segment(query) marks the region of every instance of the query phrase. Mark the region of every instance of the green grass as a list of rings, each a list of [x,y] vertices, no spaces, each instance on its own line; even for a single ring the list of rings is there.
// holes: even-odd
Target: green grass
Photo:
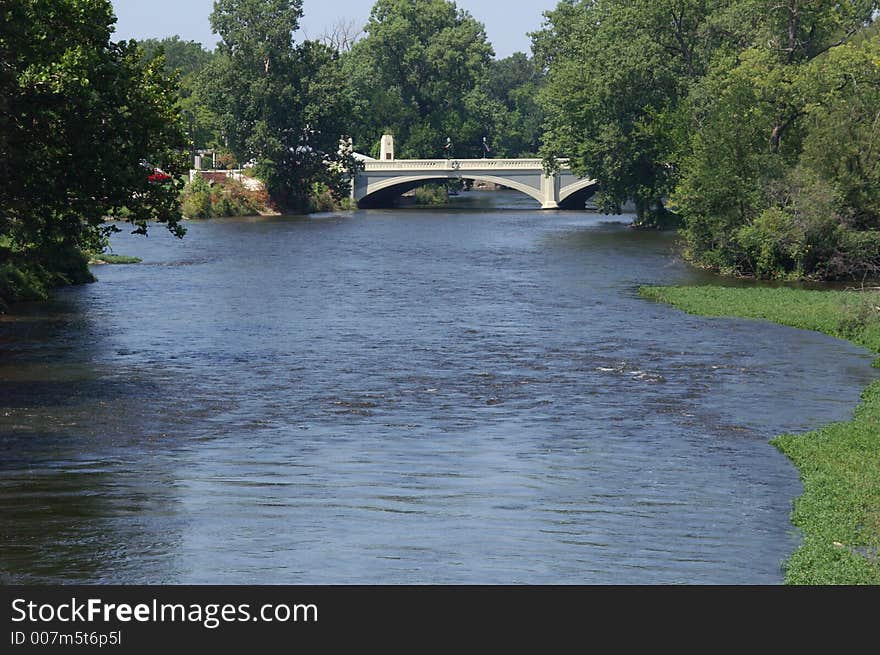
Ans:
[[[852,420],[835,424],[801,435],[788,434],[777,437],[772,443],[790,458],[800,470],[805,492],[795,503],[791,521],[803,531],[804,542],[785,565],[785,581],[789,584],[880,584],[880,384],[876,382],[867,388]],[[822,291],[779,288],[671,287],[644,287],[639,290],[643,297],[665,302],[692,314],[763,319],[794,327],[813,330],[843,338],[880,354],[880,294],[872,292]]]
[[[116,264],[120,265],[125,264],[137,264],[143,262],[140,258],[128,256],[104,253],[102,254],[93,255],[90,260],[90,263],[95,264]]]

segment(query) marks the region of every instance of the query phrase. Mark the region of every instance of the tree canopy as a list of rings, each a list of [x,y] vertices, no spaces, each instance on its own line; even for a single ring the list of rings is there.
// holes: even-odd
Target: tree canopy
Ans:
[[[217,0],[211,18],[212,27],[221,38],[217,54],[200,75],[198,92],[200,100],[216,116],[224,144],[234,153],[240,162],[255,162],[275,201],[285,208],[304,209],[314,184],[325,185],[342,193],[344,180],[333,172],[343,170],[330,164],[344,157],[339,148],[339,139],[351,131],[347,129],[349,110],[337,52],[328,46],[310,41],[297,45],[293,37],[302,15],[302,0]]]
[[[658,225],[670,219],[670,210],[683,222],[688,256],[694,263],[730,273],[770,277],[855,277],[880,274],[880,214],[877,207],[878,125],[880,118],[878,35],[872,24],[879,3],[869,0],[783,0],[635,0],[631,2],[565,0],[546,16],[545,28],[532,36],[537,59],[548,69],[548,82],[540,99],[548,116],[544,156],[570,155],[574,169],[599,179],[603,206],[614,209],[633,199],[641,224]]]
[[[178,85],[179,107],[188,131],[188,136],[196,149],[219,145],[218,136],[217,118],[213,113],[198,97],[196,93],[199,77],[212,60],[214,55],[199,43],[182,40],[178,35],[161,39],[146,39],[138,41],[144,61],[148,62],[158,57],[162,56],[166,72],[178,75]]]
[[[182,235],[176,185],[150,183],[151,166],[159,167],[177,177],[186,165],[180,154],[186,143],[177,107],[174,81],[157,62],[144,63],[135,42],[112,42],[111,33],[115,19],[110,2],[103,0],[8,0],[4,3],[0,45],[0,226],[0,266],[4,267],[7,290],[17,285],[8,282],[13,270],[26,266],[46,284],[89,277],[79,251],[100,248],[112,228],[102,220],[124,206],[136,232],[146,233],[149,219],[164,222],[176,234]]]
[[[483,136],[491,134],[493,122],[493,105],[484,88],[493,54],[483,26],[468,13],[447,0],[379,0],[374,6],[365,29],[366,37],[357,42],[345,58],[347,75],[359,104],[357,146],[371,150],[385,131],[394,132],[399,157],[441,157],[446,139],[451,138],[458,156],[476,156],[480,151]]]

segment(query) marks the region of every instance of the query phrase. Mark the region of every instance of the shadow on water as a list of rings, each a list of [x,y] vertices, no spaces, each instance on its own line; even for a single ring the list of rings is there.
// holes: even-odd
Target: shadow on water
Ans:
[[[0,584],[133,582],[143,578],[137,573],[128,571],[133,561],[149,562],[155,580],[173,582],[171,554],[175,549],[182,527],[174,519],[175,494],[162,477],[145,478],[135,470],[123,471],[124,463],[109,455],[97,453],[83,458],[81,449],[71,450],[72,444],[87,445],[91,441],[87,435],[34,433],[27,432],[5,435],[1,441],[4,452],[25,452],[34,456],[28,462],[22,457],[4,460],[0,475]],[[154,525],[154,516],[163,516],[161,530]]]

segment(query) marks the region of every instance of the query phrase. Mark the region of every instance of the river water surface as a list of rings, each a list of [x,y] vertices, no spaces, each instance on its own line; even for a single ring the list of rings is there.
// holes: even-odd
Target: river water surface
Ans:
[[[182,242],[157,229],[146,239],[123,234],[114,239],[116,252],[143,257],[141,266],[95,267],[100,283],[58,292],[51,303],[20,306],[0,323],[0,582],[183,583],[780,583],[781,564],[800,541],[789,520],[791,500],[801,492],[796,469],[767,442],[782,431],[800,431],[848,417],[873,373],[867,352],[828,337],[760,322],[693,317],[637,297],[637,285],[698,282],[700,276],[675,259],[672,236],[631,231],[616,218],[585,212],[540,212],[514,194],[475,193],[462,195],[460,208],[425,211],[403,209],[306,218],[232,219],[191,224]]]

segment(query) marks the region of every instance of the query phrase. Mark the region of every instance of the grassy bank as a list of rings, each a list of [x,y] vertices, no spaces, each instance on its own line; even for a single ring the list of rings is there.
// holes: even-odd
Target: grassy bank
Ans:
[[[89,263],[99,265],[126,265],[142,263],[142,259],[135,257],[105,253],[91,255]]]
[[[880,382],[875,382],[866,390],[852,420],[835,424],[801,435],[781,435],[772,442],[799,467],[805,492],[795,503],[791,521],[803,531],[805,541],[786,564],[786,582],[790,584],[880,584],[880,392]],[[848,340],[880,354],[880,293],[799,290],[784,288],[644,287],[640,291],[643,297],[669,303],[692,314],[763,319],[798,328],[814,330]]]

